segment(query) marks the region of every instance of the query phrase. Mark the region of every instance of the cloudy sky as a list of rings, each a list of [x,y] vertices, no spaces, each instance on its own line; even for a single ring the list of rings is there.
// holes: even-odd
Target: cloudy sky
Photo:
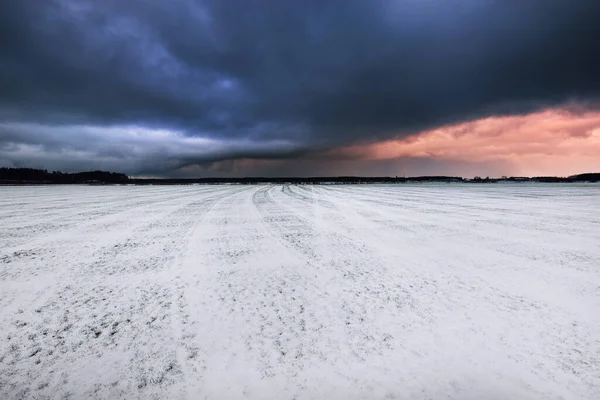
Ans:
[[[600,0],[300,0],[24,0],[0,2],[0,166],[45,168],[72,171],[99,169],[118,171],[135,176],[171,176],[446,175],[563,175],[600,170]]]

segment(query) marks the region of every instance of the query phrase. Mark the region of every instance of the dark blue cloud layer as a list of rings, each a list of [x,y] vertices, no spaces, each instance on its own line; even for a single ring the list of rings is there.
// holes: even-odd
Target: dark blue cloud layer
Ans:
[[[528,0],[482,0],[319,1],[288,2],[272,0],[142,1],[37,0],[4,2],[0,6],[0,118],[9,123],[52,126],[140,126],[156,129],[169,129],[234,145],[230,155],[223,149],[214,158],[262,157],[254,146],[245,154],[239,143],[283,143],[281,157],[297,157],[306,152],[337,146],[401,136],[444,123],[465,120],[495,113],[520,113],[569,101],[595,102],[600,92],[600,3],[596,1]],[[175,165],[210,161],[211,155],[201,154],[197,160],[186,152]],[[0,140],[15,144],[20,139],[5,126]],[[263,147],[270,158],[278,147]],[[71,128],[64,142],[77,135]]]

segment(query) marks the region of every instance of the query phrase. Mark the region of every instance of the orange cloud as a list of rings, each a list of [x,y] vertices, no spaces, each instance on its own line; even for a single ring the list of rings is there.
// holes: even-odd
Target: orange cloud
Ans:
[[[502,163],[511,166],[510,171],[525,175],[568,175],[590,171],[600,171],[600,112],[585,112],[577,113],[561,109],[551,109],[523,116],[492,117],[443,127],[419,133],[408,138],[381,142],[366,146],[355,146],[342,149],[341,154],[354,155],[367,160],[386,160],[410,157],[414,157],[446,161],[475,163],[484,162]]]

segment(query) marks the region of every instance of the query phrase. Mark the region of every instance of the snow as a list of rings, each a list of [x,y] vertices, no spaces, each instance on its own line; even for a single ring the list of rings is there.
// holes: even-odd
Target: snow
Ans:
[[[94,187],[76,186],[0,187],[0,399],[106,398],[115,399],[339,399],[600,399],[600,186],[588,184],[515,184],[507,185],[419,184],[411,185],[122,186]]]

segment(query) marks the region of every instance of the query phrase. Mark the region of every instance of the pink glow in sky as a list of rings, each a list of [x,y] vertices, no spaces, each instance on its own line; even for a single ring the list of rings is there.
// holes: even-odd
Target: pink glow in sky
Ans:
[[[366,160],[388,160],[408,158],[417,158],[441,161],[446,165],[457,163],[492,163],[505,166],[506,174],[512,174],[532,176],[549,175],[570,175],[579,173],[600,171],[600,111],[573,112],[561,109],[550,109],[523,116],[492,117],[446,126],[423,132],[404,139],[384,141],[366,146],[355,146],[343,149],[341,153],[357,155]],[[478,171],[473,171],[471,175],[477,175]]]

